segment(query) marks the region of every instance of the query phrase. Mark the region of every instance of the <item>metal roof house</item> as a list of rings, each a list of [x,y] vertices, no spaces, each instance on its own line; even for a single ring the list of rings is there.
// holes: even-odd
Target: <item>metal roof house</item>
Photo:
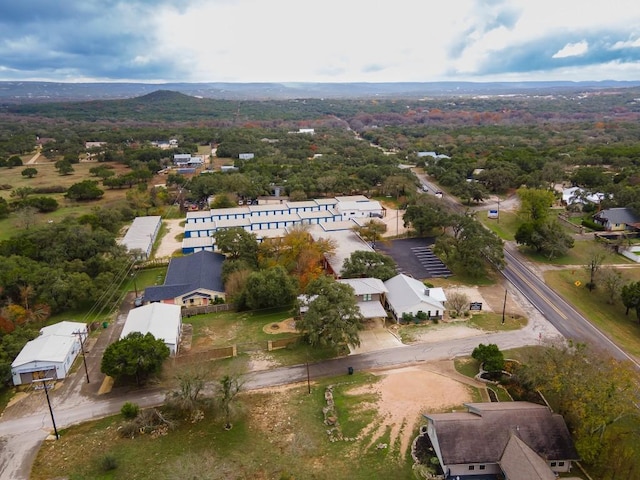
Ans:
[[[147,287],[144,292],[144,303],[151,303],[157,302],[182,306],[196,306],[213,304],[217,299],[225,299],[224,286],[222,280],[222,266],[225,258],[223,254],[207,251],[201,251],[182,257],[171,258],[163,285]]]
[[[376,278],[352,278],[348,279],[337,279],[338,282],[349,285],[353,288],[356,299],[357,305],[364,319],[387,318],[387,313],[383,306],[384,296],[387,292],[387,289],[382,281]]]
[[[548,407],[528,402],[492,402],[486,403],[466,403],[467,412],[423,414],[428,421],[426,431],[447,479],[504,478],[511,480],[550,480],[555,478],[555,472],[570,472],[571,462],[579,459],[568,429],[561,415],[553,413]]]
[[[72,365],[81,349],[80,336],[87,337],[87,327],[84,323],[64,321],[41,329],[40,336],[28,342],[11,364],[11,372],[14,385],[28,384],[36,380],[47,378],[62,379],[67,376]]]
[[[133,332],[139,332],[144,335],[150,333],[157,339],[162,339],[169,349],[172,356],[176,355],[178,349],[182,324],[181,307],[177,305],[173,305],[157,303],[153,303],[130,310],[119,339],[122,339]]]
[[[134,253],[139,260],[144,260],[148,259],[151,253],[154,243],[159,231],[161,223],[161,216],[146,216],[142,217],[136,217],[127,231],[123,239],[118,242],[125,246],[129,252]]]
[[[426,313],[428,317],[440,317],[444,314],[445,308],[446,296],[442,288],[431,288],[427,287],[420,281],[403,274],[399,274],[384,282],[384,284],[388,291],[386,295],[386,308],[395,320],[399,323],[405,313],[415,316],[420,312]]]

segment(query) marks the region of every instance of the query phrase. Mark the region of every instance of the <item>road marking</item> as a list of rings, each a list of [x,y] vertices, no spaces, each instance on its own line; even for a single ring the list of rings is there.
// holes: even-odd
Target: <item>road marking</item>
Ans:
[[[546,303],[564,320],[567,320],[568,318],[544,293],[536,286],[520,273],[516,268],[512,268],[511,271],[513,273],[517,276],[527,285]]]

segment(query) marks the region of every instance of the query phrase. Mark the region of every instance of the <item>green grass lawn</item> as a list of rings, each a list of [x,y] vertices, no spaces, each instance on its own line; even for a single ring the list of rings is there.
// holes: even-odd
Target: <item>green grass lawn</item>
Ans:
[[[365,429],[377,416],[370,402],[375,399],[371,393],[359,394],[346,393],[351,388],[375,383],[380,377],[359,373],[319,381],[308,395],[307,386],[291,388],[279,394],[254,392],[240,395],[237,400],[238,413],[233,420],[233,428],[227,431],[223,428],[224,422],[212,411],[206,411],[204,419],[197,423],[184,422],[176,429],[156,438],[146,435],[131,439],[120,438],[116,431],[122,420],[119,415],[62,430],[60,441],[45,443],[38,454],[30,478],[37,480],[52,478],[87,479],[138,479],[201,478],[202,472],[212,472],[207,478],[240,479],[245,478],[339,480],[368,480],[372,478],[394,478],[400,480],[413,480],[410,455],[400,455],[390,448],[378,449],[375,445],[389,442],[390,432],[369,445],[373,439]],[[333,392],[340,428],[345,436],[356,440],[330,442],[321,408],[326,407],[325,386],[334,385]],[[102,466],[107,455],[117,467],[106,472]]]
[[[538,253],[526,247],[520,247],[520,251],[527,257],[533,261],[544,264],[565,265],[586,265],[590,260],[590,250],[595,242],[592,240],[579,240],[574,242],[574,247],[564,256],[552,259]],[[621,255],[610,253],[602,264],[627,264],[632,265],[635,263]]]
[[[476,216],[481,222],[490,229],[500,238],[506,241],[511,241],[515,239],[515,234],[521,222],[521,220],[516,212],[506,211],[500,211],[500,215],[499,219],[494,219],[488,218],[486,212],[481,212]]]
[[[584,287],[589,280],[584,269],[545,271],[545,281],[552,289],[561,295],[596,326],[626,351],[640,359],[640,325],[633,311],[625,316],[625,309],[620,300],[615,301],[613,305],[607,304],[608,294],[599,288],[591,292]],[[625,279],[637,281],[640,277],[640,269],[635,268],[621,270]],[[581,281],[581,286],[576,286],[575,281]]]
[[[488,312],[478,313],[472,315],[467,322],[468,327],[477,328],[486,331],[493,332],[515,330],[520,329],[527,325],[527,319],[523,317],[512,315],[505,315],[504,322],[503,324],[502,313]]]

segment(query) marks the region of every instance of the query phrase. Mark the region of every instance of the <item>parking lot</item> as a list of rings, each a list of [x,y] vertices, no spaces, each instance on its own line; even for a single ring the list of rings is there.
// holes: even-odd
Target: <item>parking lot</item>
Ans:
[[[399,273],[403,273],[417,279],[422,279],[451,276],[451,272],[441,260],[433,253],[432,248],[435,239],[429,236],[424,238],[412,238],[391,240],[385,244],[376,245],[376,249],[392,257],[397,265]]]

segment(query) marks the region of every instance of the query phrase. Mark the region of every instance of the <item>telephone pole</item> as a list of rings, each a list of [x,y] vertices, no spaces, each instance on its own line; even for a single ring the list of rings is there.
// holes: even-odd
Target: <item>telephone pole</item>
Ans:
[[[33,380],[33,383],[42,382],[44,389],[51,418],[52,423],[56,439],[57,441],[59,438],[59,434],[56,426],[53,412],[48,391],[47,382],[55,379],[53,378],[45,378],[41,379]]]
[[[79,331],[80,330],[73,332],[74,335],[78,335],[79,339],[80,339],[81,351],[83,359],[84,366],[86,377],[87,383],[90,383],[88,372],[88,370],[86,360],[86,355],[84,349],[84,341],[83,336],[85,332]]]

